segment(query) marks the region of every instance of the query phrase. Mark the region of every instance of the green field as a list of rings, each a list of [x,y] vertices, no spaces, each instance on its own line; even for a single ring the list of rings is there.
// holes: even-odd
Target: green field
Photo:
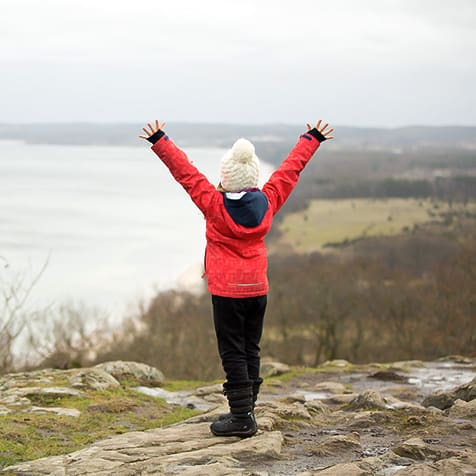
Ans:
[[[286,248],[298,252],[323,251],[327,245],[343,243],[364,237],[375,236],[394,235],[412,229],[414,225],[435,221],[443,222],[448,214],[461,211],[476,212],[476,202],[470,202],[465,205],[461,203],[454,203],[450,206],[449,202],[412,199],[341,199],[337,200],[313,200],[306,210],[286,215],[283,220],[278,226],[279,236],[271,241],[269,248],[271,253]]]

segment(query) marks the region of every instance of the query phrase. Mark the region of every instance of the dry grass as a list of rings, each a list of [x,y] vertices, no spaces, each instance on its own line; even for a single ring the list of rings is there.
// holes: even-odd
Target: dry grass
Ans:
[[[471,202],[465,205],[458,203],[450,206],[447,202],[411,199],[341,199],[337,200],[313,200],[306,210],[286,215],[278,227],[280,234],[270,245],[271,252],[280,250],[284,247],[295,252],[304,253],[315,251],[323,251],[327,246],[370,236],[385,236],[398,234],[417,225],[433,221],[443,221],[447,213],[465,209],[473,213],[476,212],[476,202]]]

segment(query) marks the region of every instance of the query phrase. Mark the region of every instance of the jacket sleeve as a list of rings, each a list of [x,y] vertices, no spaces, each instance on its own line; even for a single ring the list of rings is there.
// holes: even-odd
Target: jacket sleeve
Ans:
[[[285,202],[298,182],[300,174],[313,155],[319,147],[320,143],[312,134],[305,134],[301,135],[297,143],[279,167],[271,176],[264,186],[262,190],[268,198],[274,214],[276,214]]]
[[[153,144],[152,149],[167,167],[177,182],[181,184],[192,200],[202,212],[205,216],[215,195],[219,193],[216,189],[209,181],[189,160],[184,151],[177,147],[167,135],[163,135],[158,141]]]

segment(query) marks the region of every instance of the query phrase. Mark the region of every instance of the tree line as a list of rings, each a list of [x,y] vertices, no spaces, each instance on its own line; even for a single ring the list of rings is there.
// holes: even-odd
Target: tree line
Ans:
[[[271,285],[261,354],[295,365],[314,366],[328,359],[343,358],[354,362],[389,361],[408,359],[431,359],[450,354],[475,355],[476,348],[476,222],[462,217],[448,226],[440,223],[421,226],[397,236],[364,239],[336,253],[271,255],[269,271]],[[50,345],[50,353],[43,359],[42,366],[64,367],[89,365],[102,361],[119,359],[141,361],[160,368],[168,377],[176,379],[213,379],[222,377],[214,335],[209,295],[200,296],[178,291],[160,292],[149,304],[144,304],[117,329],[96,330],[95,338],[83,336],[68,339],[71,344],[69,351],[60,332],[57,337],[57,349]],[[66,324],[63,333],[75,328]]]

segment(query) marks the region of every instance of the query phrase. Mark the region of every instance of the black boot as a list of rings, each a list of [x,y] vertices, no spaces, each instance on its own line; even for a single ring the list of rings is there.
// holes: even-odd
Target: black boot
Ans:
[[[259,377],[259,378],[253,381],[252,385],[253,401],[252,400],[253,406],[253,413],[257,399],[259,392],[260,387],[263,382],[263,379]],[[218,420],[222,420],[227,419],[231,417],[231,413],[225,413],[227,414],[223,414],[219,415]],[[226,388],[224,388],[224,393],[226,396]]]
[[[257,427],[253,412],[253,404],[252,381],[239,384],[224,383],[224,387],[231,411],[230,417],[215,421],[210,427],[213,434],[217,436],[234,436],[249,437],[254,435],[257,431]]]

